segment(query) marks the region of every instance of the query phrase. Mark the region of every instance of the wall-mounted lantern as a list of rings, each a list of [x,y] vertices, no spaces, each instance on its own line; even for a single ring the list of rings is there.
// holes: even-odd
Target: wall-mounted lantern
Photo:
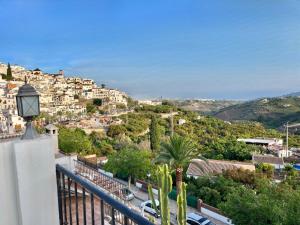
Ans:
[[[35,129],[32,124],[32,121],[33,117],[38,116],[40,113],[39,95],[33,87],[26,82],[25,85],[24,85],[20,87],[17,95],[16,96],[18,114],[21,118],[22,116],[26,122],[26,129],[24,134],[21,139],[33,139],[37,137],[38,137],[38,135]]]

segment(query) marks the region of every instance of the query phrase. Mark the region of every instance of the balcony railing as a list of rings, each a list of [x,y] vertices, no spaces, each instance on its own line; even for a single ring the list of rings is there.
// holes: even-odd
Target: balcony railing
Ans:
[[[103,191],[93,184],[84,178],[75,174],[67,169],[60,165],[56,165],[57,182],[58,194],[59,216],[60,225],[113,225],[154,225],[152,223],[142,216]]]

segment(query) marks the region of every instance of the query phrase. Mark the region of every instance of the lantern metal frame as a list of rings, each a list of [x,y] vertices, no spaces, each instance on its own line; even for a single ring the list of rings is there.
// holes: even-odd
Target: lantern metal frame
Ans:
[[[18,94],[16,96],[18,115],[23,118],[26,122],[26,128],[25,132],[21,138],[22,139],[33,139],[39,136],[32,123],[34,116],[38,116],[40,113],[40,103],[39,96],[40,96],[32,86],[25,81],[25,84],[19,88]],[[37,109],[36,107],[37,112],[35,114],[29,115],[24,115],[24,103],[23,105],[24,98],[28,98],[26,97],[32,97],[37,98]]]

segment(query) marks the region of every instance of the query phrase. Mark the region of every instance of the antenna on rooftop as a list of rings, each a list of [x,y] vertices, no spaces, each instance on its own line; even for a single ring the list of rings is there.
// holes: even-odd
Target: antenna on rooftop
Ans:
[[[288,153],[288,143],[289,139],[288,138],[289,132],[289,128],[292,128],[300,126],[300,123],[292,124],[290,126],[288,121],[285,126],[286,126],[286,153]]]

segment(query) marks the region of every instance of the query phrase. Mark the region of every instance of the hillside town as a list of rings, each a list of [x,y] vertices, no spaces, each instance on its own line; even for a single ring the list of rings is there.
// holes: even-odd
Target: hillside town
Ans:
[[[283,185],[293,185],[298,186],[300,169],[300,140],[297,134],[298,123],[286,125],[286,133],[276,130],[268,129],[256,122],[240,122],[221,120],[217,118],[182,108],[171,101],[161,99],[157,100],[133,100],[124,92],[109,88],[102,84],[98,86],[94,80],[77,76],[65,76],[64,71],[60,70],[54,74],[44,72],[40,69],[28,70],[20,66],[0,63],[0,143],[16,143],[28,138],[26,133],[30,128],[32,120],[39,133],[29,138],[37,143],[37,147],[26,142],[31,149],[26,158],[27,162],[31,160],[30,154],[34,154],[35,160],[53,157],[53,161],[48,163],[56,166],[59,201],[60,216],[65,215],[60,220],[72,224],[72,219],[67,216],[65,212],[74,210],[74,200],[85,203],[86,199],[85,194],[79,195],[87,190],[96,195],[99,192],[92,192],[88,185],[93,184],[105,195],[111,197],[123,206],[130,207],[129,216],[140,218],[138,224],[170,224],[223,225],[244,224],[237,219],[239,215],[248,219],[248,213],[234,212],[235,200],[227,200],[231,195],[246,203],[247,198],[242,195],[247,187],[248,192],[272,189],[272,184]],[[29,85],[35,92],[38,100],[36,113],[29,117],[20,115],[18,108],[30,104],[25,100],[20,104],[19,98],[25,85]],[[119,217],[104,211],[106,225],[115,220],[120,224],[128,224]],[[60,175],[64,176],[70,172],[74,183],[83,182],[82,185],[72,187],[70,182],[66,189],[65,179],[60,179]],[[43,138],[49,143],[45,145],[49,152],[32,153],[40,148]],[[184,205],[185,217],[184,222],[180,223],[178,209]],[[159,207],[165,207],[169,212],[163,214],[153,206],[154,202]],[[273,196],[269,196],[270,190],[262,197],[274,201]],[[106,207],[105,211],[110,211],[110,207],[119,207],[113,204]],[[83,214],[86,209],[77,209],[77,214]],[[169,188],[160,184],[169,180]],[[94,221],[99,221],[102,217],[95,214]],[[261,224],[270,219],[265,214]],[[179,200],[181,195],[185,195],[185,203]],[[14,164],[9,155],[4,155],[6,159]],[[70,203],[63,209],[62,201]],[[279,196],[288,203],[290,198]],[[38,172],[31,171],[28,175],[35,174],[39,176]],[[169,215],[169,223],[162,222]],[[164,206],[160,198],[165,198],[166,205]],[[93,210],[97,207],[91,199]],[[261,189],[260,182],[267,183]],[[47,172],[46,168],[42,173],[43,177]],[[8,144],[4,149],[11,150]],[[24,171],[19,167],[17,171]],[[75,199],[71,196],[75,192]],[[277,189],[276,194],[281,195]],[[68,192],[68,197],[63,194]],[[6,172],[10,169],[5,167]]]
[[[107,109],[107,114],[114,114],[119,113],[117,109],[118,107],[126,109],[128,97],[126,93],[116,89],[108,88],[102,83],[99,87],[94,80],[77,76],[65,76],[64,71],[60,70],[55,74],[47,73],[37,68],[33,70],[29,70],[21,66],[0,63],[0,134],[12,134],[20,132],[24,129],[24,122],[22,118],[17,115],[17,110],[15,97],[20,87],[26,82],[33,86],[40,95],[40,112],[50,116],[59,116],[59,122],[66,121],[72,126],[71,119],[78,121],[82,119],[82,123],[86,124],[86,127],[95,125],[94,121],[102,121],[99,123],[106,124],[112,120],[109,116],[94,118],[87,115],[87,102],[98,98],[101,107]],[[1,75],[6,75],[9,69],[12,74],[12,79],[3,79]],[[102,124],[98,123],[98,127]]]

